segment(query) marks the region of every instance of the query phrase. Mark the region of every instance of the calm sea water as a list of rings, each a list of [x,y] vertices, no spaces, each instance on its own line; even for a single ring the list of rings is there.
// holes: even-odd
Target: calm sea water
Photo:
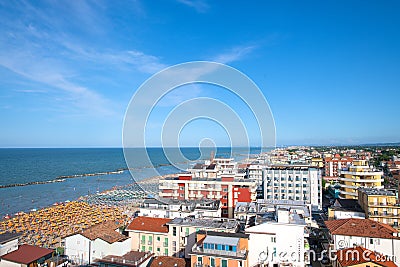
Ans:
[[[0,218],[7,214],[13,214],[20,211],[28,211],[34,208],[38,209],[59,202],[76,199],[81,196],[132,183],[133,179],[131,173],[126,171],[127,167],[122,148],[76,148],[42,149],[0,149],[0,185],[22,184],[34,182],[43,182],[58,179],[63,176],[90,174],[115,171],[125,169],[122,173],[79,177],[66,179],[62,182],[30,185],[4,188],[0,188]],[[161,174],[167,174],[179,172],[176,167],[171,165],[164,153],[162,148],[148,148],[148,154],[152,162],[150,166],[141,158],[133,159],[135,163],[132,172],[137,181],[154,175],[154,168]],[[175,165],[182,169],[186,169],[196,160],[201,160],[209,157],[212,149],[184,148],[180,150],[189,160],[185,162],[179,162]],[[217,157],[231,157],[231,148],[218,148],[216,153]],[[245,150],[236,149],[232,156],[238,160],[246,157]],[[258,154],[261,149],[251,148],[250,154]]]

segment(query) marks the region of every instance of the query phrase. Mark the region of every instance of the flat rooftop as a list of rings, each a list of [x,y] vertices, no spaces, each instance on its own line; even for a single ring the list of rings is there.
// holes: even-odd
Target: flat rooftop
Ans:
[[[193,218],[188,217],[184,218],[176,218],[172,220],[168,223],[167,224],[175,225],[188,226],[200,226],[204,228],[226,229],[229,229],[234,230],[238,227],[239,223],[235,220],[214,219],[210,218],[209,219],[203,218]]]
[[[378,195],[391,196],[395,196],[395,193],[392,191],[387,190],[383,189],[369,188],[359,188],[360,191],[364,192],[368,195]]]

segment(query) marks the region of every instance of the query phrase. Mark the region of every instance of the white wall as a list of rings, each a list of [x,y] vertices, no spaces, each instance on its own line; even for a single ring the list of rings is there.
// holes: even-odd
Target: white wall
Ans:
[[[88,263],[89,259],[89,239],[79,234],[69,236],[65,238],[65,254],[69,256],[69,259],[77,263],[83,264],[84,263]]]
[[[305,251],[304,246],[304,227],[306,226],[301,225],[274,223],[266,223],[248,228],[244,231],[250,234],[249,245],[249,265],[252,266],[258,263],[264,254],[265,263],[269,262],[274,263],[279,263],[286,259],[293,263],[293,266],[304,266],[304,255]],[[272,254],[276,251],[275,255]]]
[[[5,260],[1,260],[0,263],[0,267],[23,267],[27,265],[12,262]]]
[[[107,242],[101,239],[97,239],[92,242],[92,249],[93,259],[99,259],[109,255],[121,256],[125,254],[131,250],[131,242],[130,238],[122,242],[117,242],[110,244]]]
[[[390,239],[372,238],[372,245],[371,242],[371,238],[367,237],[352,236],[334,235],[333,237],[334,245],[334,249],[338,249],[337,250],[345,248],[349,248],[354,246],[354,244],[359,245],[373,251],[376,251],[383,254],[387,256],[395,256],[394,261],[400,267],[400,239]]]
[[[0,245],[0,256],[2,256],[13,251],[17,250],[18,248],[18,239],[14,239],[16,240],[12,240],[2,245]]]
[[[334,219],[341,219],[356,218],[365,219],[365,213],[361,212],[353,212],[345,211],[335,210],[334,213]]]
[[[103,258],[104,256],[111,255],[121,256],[125,254],[131,250],[131,237],[122,242],[116,242],[111,244],[101,239],[97,239],[92,241],[85,237],[79,234],[75,234],[77,235],[70,236],[65,239],[65,254],[68,255],[71,260],[78,263],[89,263],[89,242],[91,251],[90,256],[90,261],[92,264],[94,259]]]

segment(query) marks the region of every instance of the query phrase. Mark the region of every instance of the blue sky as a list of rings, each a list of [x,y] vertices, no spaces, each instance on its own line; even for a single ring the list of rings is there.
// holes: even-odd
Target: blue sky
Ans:
[[[121,146],[121,133],[125,110],[135,90],[154,73],[168,66],[194,60],[210,60],[228,64],[248,75],[261,89],[270,106],[275,119],[277,144],[354,144],[376,142],[400,142],[399,106],[400,86],[400,3],[396,1],[268,1],[252,2],[168,0],[158,1],[0,1],[0,116],[1,120],[0,147],[72,147]],[[227,93],[209,86],[183,88],[166,96],[154,112],[149,125],[155,125],[175,106],[184,100],[207,95],[222,100],[231,98]],[[216,124],[205,120],[195,121],[183,129],[181,139],[181,145],[196,146],[204,138],[211,137],[219,145],[229,145],[226,131]],[[231,99],[231,104],[246,122],[249,115],[237,99]],[[158,146],[159,127],[155,126],[148,138],[148,145]],[[255,126],[249,121],[248,131],[252,133]]]

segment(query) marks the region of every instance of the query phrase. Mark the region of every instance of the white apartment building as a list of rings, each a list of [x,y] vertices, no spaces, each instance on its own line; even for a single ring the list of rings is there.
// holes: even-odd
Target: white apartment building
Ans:
[[[142,216],[160,218],[184,218],[188,216],[201,217],[215,217],[213,218],[221,217],[221,201],[217,200],[207,200],[207,199],[198,201],[194,200],[183,200],[162,198],[158,199],[154,199],[145,199],[140,205],[138,216]]]
[[[249,266],[255,266],[258,264],[270,264],[270,266],[277,264],[277,266],[287,266],[293,264],[290,266],[302,267],[306,264],[309,264],[307,255],[309,248],[307,239],[305,239],[308,235],[306,230],[307,226],[304,220],[297,214],[291,214],[287,209],[278,209],[277,214],[277,221],[274,220],[267,222],[245,229],[245,233],[250,235],[249,240]]]
[[[311,204],[313,210],[322,209],[322,179],[321,170],[317,168],[305,165],[272,165],[263,170],[263,193],[265,201],[282,200],[287,200],[302,201],[307,204]]]

